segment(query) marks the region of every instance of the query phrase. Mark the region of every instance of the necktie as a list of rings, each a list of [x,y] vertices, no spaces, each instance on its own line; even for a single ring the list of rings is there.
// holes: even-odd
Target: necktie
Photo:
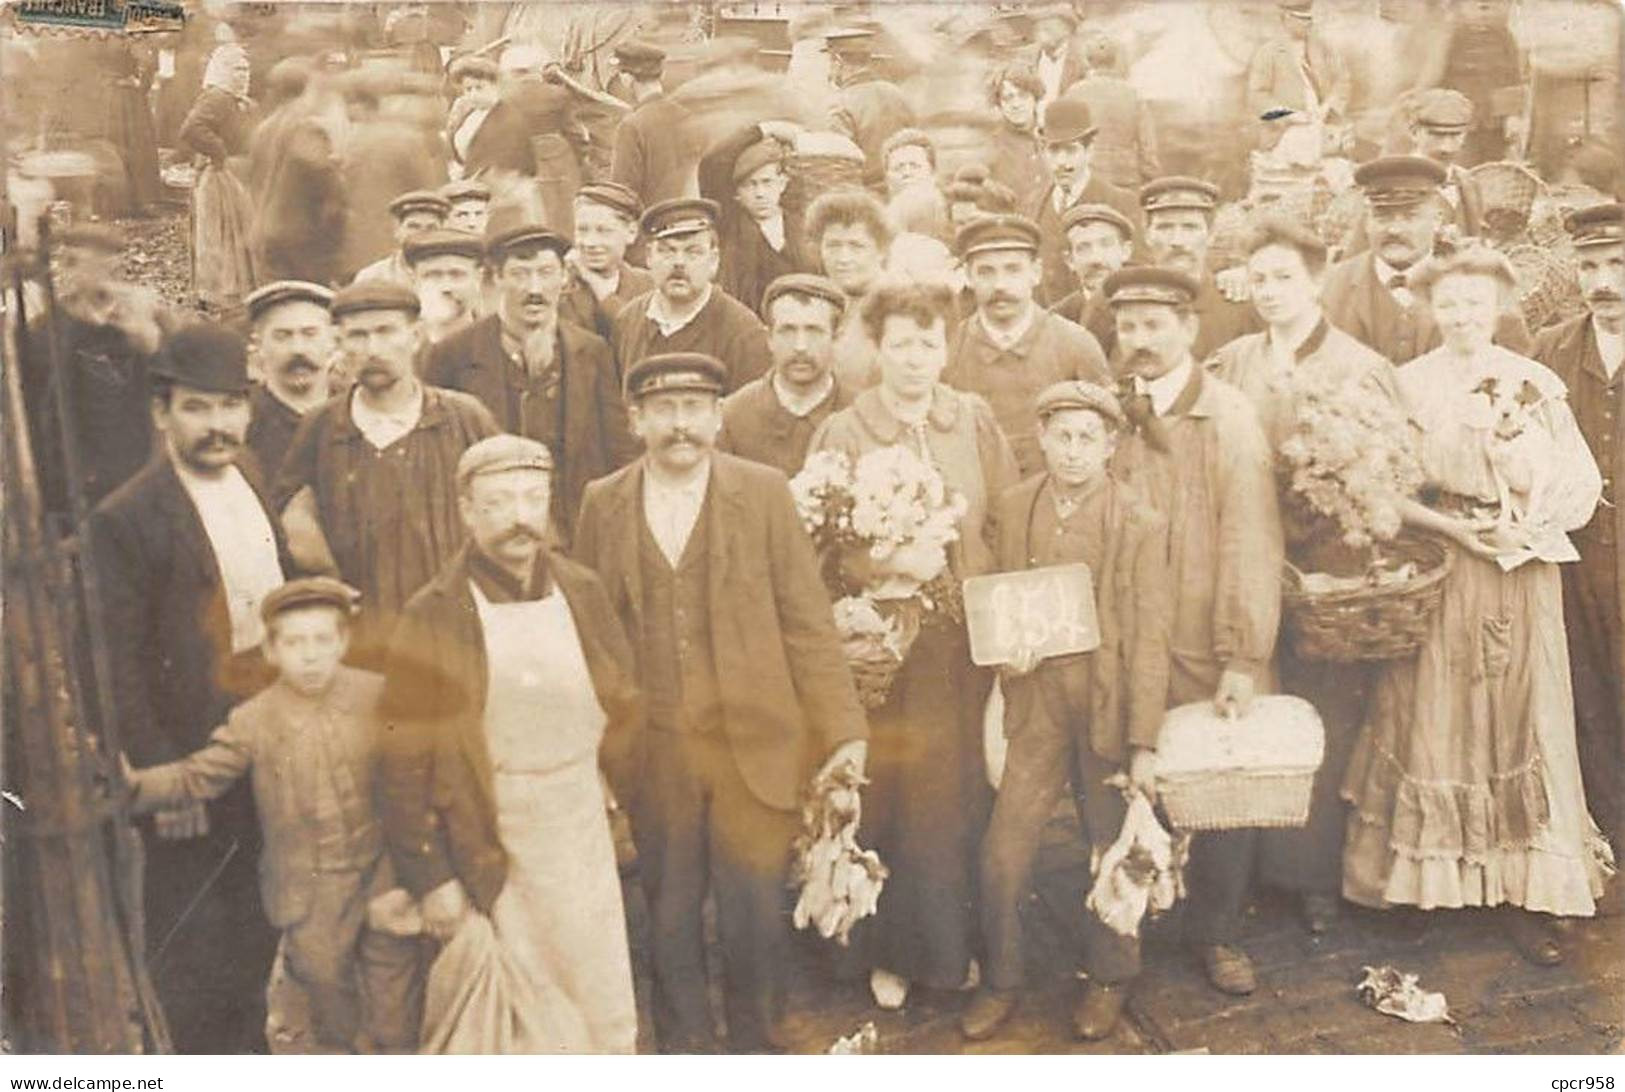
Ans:
[[[1390,277],[1387,285],[1395,299],[1404,307],[1408,309],[1412,305],[1413,297],[1407,285],[1407,278],[1405,272],[1397,272]]]
[[[1149,394],[1137,389],[1132,379],[1127,379],[1119,385],[1119,399],[1130,426],[1142,435],[1146,443],[1154,450],[1166,453],[1169,449],[1167,435],[1162,421],[1155,411]]]

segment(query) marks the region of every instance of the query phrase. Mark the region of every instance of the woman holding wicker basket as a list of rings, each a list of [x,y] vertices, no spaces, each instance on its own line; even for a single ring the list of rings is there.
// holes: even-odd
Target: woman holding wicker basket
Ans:
[[[972,950],[977,931],[975,859],[991,801],[982,769],[981,716],[992,681],[988,673],[972,666],[965,627],[946,611],[919,626],[882,702],[869,709],[871,739],[860,841],[876,850],[892,871],[876,913],[852,933],[854,955],[869,977],[877,1003],[892,1009],[901,1006],[912,984],[953,990],[972,983]],[[947,331],[955,310],[953,291],[945,284],[888,278],[872,288],[858,312],[865,331],[876,350],[881,382],[825,422],[811,440],[811,452],[838,451],[854,462],[879,449],[904,447],[935,470],[958,503],[957,536],[947,549],[950,583],[990,570],[992,552],[983,535],[988,504],[1019,477],[1014,457],[987,404],[977,396],[954,390],[937,382],[947,362]]]
[[[1366,906],[1436,908],[1504,906],[1509,939],[1532,963],[1555,964],[1564,957],[1550,918],[1593,915],[1612,858],[1588,811],[1581,782],[1557,564],[1577,557],[1566,533],[1587,523],[1600,495],[1600,475],[1566,402],[1564,386],[1548,369],[1491,342],[1498,313],[1516,287],[1506,260],[1488,248],[1471,246],[1424,263],[1410,283],[1432,304],[1445,344],[1398,369],[1401,392],[1419,434],[1425,501],[1404,504],[1406,522],[1449,540],[1455,560],[1416,657],[1393,661],[1383,670],[1344,781],[1344,796],[1353,804],[1344,856],[1344,896]]]

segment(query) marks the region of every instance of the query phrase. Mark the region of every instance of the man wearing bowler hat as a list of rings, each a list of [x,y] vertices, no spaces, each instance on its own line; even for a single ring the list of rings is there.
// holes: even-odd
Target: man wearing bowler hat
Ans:
[[[635,106],[631,113],[622,118],[616,130],[609,179],[632,190],[646,206],[693,193],[693,176],[699,153],[688,134],[693,122],[687,109],[667,95],[662,80],[666,55],[663,50],[642,40],[630,39],[615,47],[614,54],[622,71],[631,82]]]
[[[266,481],[273,481],[301,420],[327,401],[337,342],[329,312],[333,292],[323,285],[299,281],[277,281],[257,288],[243,300],[252,326],[260,380],[250,396],[251,418],[246,437],[247,446],[254,453]]]
[[[577,190],[573,204],[573,247],[568,257],[570,274],[559,303],[560,316],[608,341],[612,335],[612,323],[628,302],[655,287],[648,271],[628,261],[628,251],[638,239],[642,205],[635,191],[614,182],[603,181],[584,184]]]
[[[474,395],[491,411],[502,429],[546,444],[554,464],[554,526],[567,540],[586,483],[624,465],[638,454],[628,428],[609,346],[599,336],[559,316],[558,302],[569,275],[565,259],[570,241],[535,222],[505,225],[498,220],[487,238],[488,263],[498,296],[497,311],[429,350],[424,367],[425,383]]]
[[[647,447],[642,459],[587,487],[576,532],[574,555],[597,571],[626,630],[650,713],[646,757],[628,808],[652,920],[656,1031],[664,1050],[707,1051],[717,1047],[706,982],[702,911],[708,889],[715,898],[725,971],[724,996],[729,1048],[740,1052],[778,1049],[788,955],[785,879],[800,795],[816,765],[865,764],[867,726],[852,685],[815,556],[782,473],[714,450],[727,371],[717,359],[700,353],[670,353],[641,358],[629,370],[626,383],[633,428]]]
[[[976,315],[961,325],[952,342],[943,382],[986,398],[1013,449],[1023,476],[1035,474],[1044,465],[1037,440],[1038,424],[1033,408],[1037,395],[1052,384],[1069,379],[1110,382],[1106,361],[1096,338],[1081,327],[1039,307],[1033,298],[1041,273],[1038,256],[1041,241],[1037,225],[1023,216],[997,215],[968,226],[959,233],[956,247],[976,303]]]
[[[1066,263],[1064,218],[1068,210],[1080,204],[1106,204],[1119,212],[1138,229],[1142,216],[1134,195],[1113,185],[1090,169],[1091,144],[1097,131],[1086,102],[1080,97],[1063,95],[1047,105],[1040,137],[1044,158],[1052,178],[1027,214],[1038,226],[1042,243],[1040,251],[1043,274],[1038,298],[1045,307],[1055,303],[1078,288],[1077,278]]]
[[[499,430],[489,411],[473,396],[420,382],[413,369],[422,341],[417,293],[402,283],[377,281],[352,284],[336,293],[331,309],[354,386],[337,395],[302,423],[279,472],[274,497],[298,556],[308,566],[333,573],[361,591],[367,611],[355,643],[359,659],[373,654],[399,609],[462,544],[463,530],[457,514],[454,477],[457,458],[469,445]]]
[[[725,369],[725,390],[730,392],[765,372],[769,359],[765,328],[755,312],[714,284],[720,261],[717,204],[705,199],[678,199],[650,206],[643,215],[642,227],[649,240],[649,264],[655,287],[627,304],[613,323],[612,344],[621,371],[647,356],[674,352],[702,353],[717,359]]]
[[[1625,826],[1625,796],[1620,787],[1625,765],[1625,566],[1625,436],[1620,435],[1625,413],[1625,209],[1613,202],[1574,211],[1565,222],[1576,252],[1580,291],[1587,309],[1583,315],[1540,332],[1532,356],[1552,369],[1565,383],[1576,420],[1603,475],[1603,499],[1590,523],[1571,537],[1580,554],[1579,563],[1563,566],[1564,602],[1585,794],[1599,823],[1619,854]]]
[[[1328,320],[1399,365],[1439,346],[1443,339],[1425,302],[1414,295],[1408,282],[1417,264],[1433,253],[1441,225],[1449,219],[1450,209],[1439,189],[1446,179],[1445,169],[1432,159],[1414,156],[1386,156],[1358,166],[1353,177],[1364,192],[1368,208],[1364,226],[1371,248],[1328,267],[1320,294]],[[1522,316],[1513,308],[1500,315],[1494,339],[1497,344],[1526,356],[1533,343]]]
[[[234,704],[252,695],[271,678],[258,651],[263,632],[259,602],[293,572],[286,546],[250,464],[239,466],[251,414],[245,342],[223,326],[200,322],[173,333],[152,366],[151,414],[162,443],[159,455],[98,505],[89,522],[90,557],[99,569],[114,702],[122,747],[135,768],[174,761],[203,745]],[[179,1052],[200,1053],[263,1051],[264,986],[277,939],[262,914],[255,869],[260,840],[250,793],[241,785],[216,801],[158,812],[142,832],[147,855],[146,925],[155,982]]]

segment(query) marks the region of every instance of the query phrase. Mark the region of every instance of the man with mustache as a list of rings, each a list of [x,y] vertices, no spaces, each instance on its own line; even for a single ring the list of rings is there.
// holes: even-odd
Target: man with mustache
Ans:
[[[1620,781],[1625,764],[1625,565],[1625,491],[1625,440],[1619,433],[1625,418],[1625,365],[1625,212],[1619,203],[1606,203],[1572,212],[1565,222],[1576,250],[1580,287],[1588,313],[1540,332],[1531,356],[1552,369],[1567,385],[1569,404],[1603,475],[1603,499],[1589,525],[1571,535],[1581,561],[1563,567],[1564,603],[1585,793],[1599,824],[1619,851],[1625,824],[1625,800]]]
[[[612,340],[616,362],[621,369],[647,356],[676,352],[702,353],[720,360],[728,373],[724,388],[730,392],[762,374],[770,357],[765,328],[754,312],[713,283],[720,261],[718,227],[719,207],[711,200],[680,198],[653,205],[643,213],[642,228],[649,240],[649,259],[654,288],[629,302],[614,321]]]
[[[1109,277],[1104,286],[1116,320],[1122,383],[1119,396],[1132,430],[1114,453],[1114,476],[1131,484],[1170,522],[1170,583],[1174,591],[1168,706],[1211,699],[1220,715],[1246,715],[1256,691],[1269,685],[1279,618],[1283,540],[1270,447],[1248,396],[1207,371],[1193,355],[1201,321],[1194,307],[1201,285],[1182,270],[1128,266]],[[1196,834],[1191,847],[1186,935],[1199,949],[1210,982],[1222,992],[1239,995],[1253,992],[1256,982],[1251,960],[1238,943],[1259,832],[1244,829]]]
[[[1043,275],[1037,299],[1046,306],[1057,302],[1079,287],[1075,275],[1066,262],[1063,220],[1068,210],[1082,204],[1105,204],[1115,209],[1137,227],[1142,215],[1132,192],[1115,187],[1090,167],[1093,140],[1098,130],[1086,101],[1074,95],[1066,94],[1046,106],[1041,137],[1043,155],[1051,176],[1051,182],[1040,194],[1027,214],[1038,224],[1043,244],[1041,252]]]
[[[500,213],[487,232],[486,255],[498,298],[497,310],[428,351],[423,370],[426,383],[474,395],[490,410],[503,430],[546,444],[554,464],[554,527],[566,543],[586,484],[634,459],[638,451],[627,425],[609,346],[593,333],[560,316],[558,302],[568,275],[569,240],[540,224],[508,222]]]
[[[406,261],[404,250],[406,241],[420,233],[441,228],[450,209],[449,202],[435,191],[421,190],[402,194],[390,202],[389,211],[394,220],[394,237],[395,248],[391,253],[363,267],[355,274],[354,281],[389,280],[407,284],[412,283],[411,271]]]
[[[634,430],[647,448],[643,458],[586,488],[573,553],[599,573],[632,645],[633,661],[647,699],[649,728],[628,808],[651,918],[656,1034],[662,1049],[675,1052],[714,1051],[717,1045],[707,988],[702,913],[708,888],[715,898],[723,962],[728,1045],[734,1052],[783,1049],[780,1029],[790,951],[783,890],[800,795],[820,758],[824,769],[865,763],[867,727],[850,679],[815,556],[781,472],[714,450],[727,371],[718,359],[699,353],[668,353],[640,359],[629,370],[626,386]]]
[[[489,411],[474,396],[421,383],[413,368],[423,340],[416,292],[392,280],[353,283],[336,293],[330,309],[353,384],[303,421],[281,466],[273,496],[289,534],[291,547],[305,567],[335,575],[361,591],[369,612],[354,643],[356,661],[367,664],[402,606],[462,544],[463,531],[456,509],[455,467],[460,454],[473,443],[499,430]]]
[[[637,1021],[623,904],[599,769],[623,801],[635,793],[644,713],[632,675],[633,653],[599,577],[549,546],[552,455],[537,441],[506,434],[484,439],[465,450],[457,463],[457,506],[468,540],[408,604],[391,644],[381,709],[387,729],[381,742],[378,793],[382,826],[402,883],[420,900],[427,933],[443,943],[454,939],[467,919],[483,917],[514,985],[514,997],[543,999],[533,1007],[465,1006],[450,1027],[431,1025],[426,1049],[630,1053],[636,1045]]]
[[[718,449],[775,467],[790,477],[801,471],[813,433],[830,414],[850,403],[851,395],[833,375],[834,339],[846,307],[846,297],[832,281],[814,274],[792,273],[776,278],[765,292],[761,307],[768,322],[768,342],[772,357],[772,370],[730,395],[722,404],[722,430],[717,442]]]
[[[1079,288],[1050,307],[1052,312],[1087,329],[1095,337],[1109,360],[1115,348],[1115,325],[1102,288],[1106,278],[1127,263],[1135,248],[1135,226],[1113,207],[1097,204],[1082,204],[1069,209],[1061,222],[1067,245],[1067,264],[1079,281]]]
[[[1081,327],[1039,307],[1033,298],[1042,272],[1038,255],[1041,243],[1038,226],[1023,216],[1003,215],[984,220],[961,231],[956,244],[976,305],[976,315],[962,324],[953,339],[942,382],[980,396],[988,402],[1011,445],[1023,477],[1037,473],[1043,466],[1034,407],[1038,393],[1055,383],[1071,379],[1110,382],[1105,358],[1095,338]]]
[[[447,229],[436,229],[415,235],[404,244],[403,253],[420,301],[425,338],[431,346],[439,344],[470,325],[483,314],[483,243],[480,238],[463,231]]]
[[[324,286],[302,281],[280,281],[263,285],[245,297],[245,307],[254,331],[254,342],[261,380],[250,396],[251,419],[245,440],[266,479],[273,482],[301,420],[328,400],[331,361],[336,351],[336,339],[329,311],[333,293]]]
[[[112,694],[123,750],[137,769],[176,760],[201,747],[234,705],[255,693],[272,678],[258,650],[263,634],[259,602],[294,572],[284,539],[261,494],[252,461],[240,462],[251,414],[246,346],[239,336],[213,323],[197,323],[173,333],[153,363],[149,411],[162,444],[160,454],[99,504],[89,520],[89,557],[99,569]],[[148,875],[144,890],[147,940],[155,953],[175,931],[152,973],[177,1047],[181,1053],[234,1053],[264,1049],[264,986],[277,941],[261,910],[256,871],[259,841],[252,796],[244,784],[213,802],[158,812],[142,829]]]
[[[628,302],[655,287],[648,271],[630,263],[625,255],[638,236],[642,205],[636,193],[620,183],[602,181],[585,184],[577,190],[573,207],[574,231],[573,248],[567,257],[570,275],[560,301],[560,316],[595,333],[607,342],[612,338],[612,323]]]
[[[1221,292],[1206,264],[1219,192],[1217,186],[1200,179],[1169,175],[1142,186],[1139,199],[1145,212],[1145,246],[1154,265],[1178,270],[1195,279],[1200,287],[1193,305],[1200,326],[1192,352],[1199,361],[1237,337],[1259,331],[1263,325],[1249,303],[1230,299]]]
[[[1363,342],[1398,366],[1442,344],[1442,337],[1425,302],[1416,298],[1406,282],[1416,264],[1433,252],[1441,225],[1448,219],[1449,206],[1438,190],[1447,178],[1444,168],[1431,159],[1413,156],[1390,156],[1368,161],[1357,168],[1353,176],[1366,195],[1367,207],[1365,230],[1372,247],[1329,266],[1322,284],[1321,299],[1330,322]],[[1527,326],[1515,306],[1503,312],[1497,326],[1494,343],[1527,355],[1533,344]]]

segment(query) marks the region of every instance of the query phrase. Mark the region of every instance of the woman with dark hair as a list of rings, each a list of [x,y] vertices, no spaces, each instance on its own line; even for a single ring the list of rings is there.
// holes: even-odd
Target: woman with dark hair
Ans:
[[[1516,286],[1512,269],[1497,252],[1477,245],[1425,262],[1409,281],[1436,315],[1445,344],[1399,368],[1398,382],[1418,434],[1426,501],[1405,503],[1406,522],[1449,539],[1455,561],[1418,655],[1385,665],[1344,782],[1344,795],[1353,805],[1342,867],[1344,897],[1367,906],[1434,908],[1501,905],[1512,944],[1531,962],[1550,966],[1564,957],[1549,916],[1592,916],[1612,858],[1589,813],[1581,781],[1558,565],[1577,556],[1566,534],[1588,522],[1601,494],[1601,475],[1569,409],[1564,384],[1544,366],[1492,343],[1497,316]]]
[[[883,271],[894,233],[881,203],[869,192],[854,190],[832,190],[815,199],[806,212],[804,236],[806,245],[816,256],[822,272],[834,282],[853,304],[864,296]],[[871,387],[878,381],[872,340],[864,334],[857,306],[849,306],[837,332],[834,353],[836,378],[843,387],[855,391]]]
[[[991,802],[981,751],[981,721],[992,677],[972,665],[964,626],[938,618],[922,625],[883,705],[870,711],[869,789],[865,796],[860,841],[876,849],[891,871],[875,917],[860,924],[853,937],[855,956],[868,971],[876,1002],[887,1009],[901,1006],[912,984],[951,990],[973,983],[973,944],[978,930],[976,861]],[[953,292],[944,284],[885,279],[873,287],[859,309],[862,328],[875,347],[880,384],[859,394],[851,406],[832,415],[813,437],[809,450],[837,449],[853,459],[880,448],[905,445],[939,472],[948,488],[966,501],[948,561],[954,581],[989,571],[993,560],[985,528],[989,502],[1018,479],[1015,458],[986,401],[938,382],[948,358],[948,327],[955,314]]]
[[[1027,64],[1015,63],[998,70],[989,86],[991,103],[998,113],[992,132],[989,168],[993,179],[1008,187],[1015,195],[1015,208],[1025,209],[1033,203],[1048,177],[1037,136],[1038,105],[1044,95],[1044,87],[1036,72]]]

